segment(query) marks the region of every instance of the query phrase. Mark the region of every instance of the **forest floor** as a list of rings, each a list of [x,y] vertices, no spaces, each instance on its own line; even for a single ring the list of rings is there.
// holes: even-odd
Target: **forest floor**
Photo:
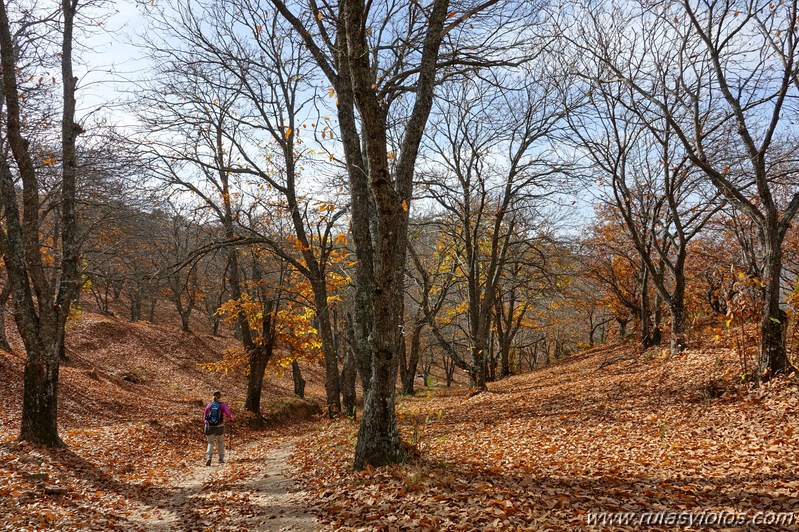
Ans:
[[[777,379],[757,389],[741,382],[736,358],[729,349],[707,347],[672,357],[653,351],[640,356],[630,344],[600,347],[533,372],[489,384],[489,392],[472,395],[463,390],[440,390],[399,401],[402,437],[414,446],[414,456],[406,465],[352,473],[352,452],[357,426],[350,422],[329,423],[320,434],[302,436],[294,462],[301,483],[310,487],[306,498],[328,528],[344,530],[747,530],[799,530],[799,383],[795,374]]]
[[[0,530],[639,530],[799,530],[799,417],[799,382],[795,375],[777,379],[757,389],[741,382],[737,356],[729,349],[709,344],[672,358],[654,350],[640,355],[632,345],[616,344],[587,351],[529,373],[489,384],[489,391],[472,396],[465,387],[429,389],[397,401],[401,435],[412,450],[408,464],[356,472],[351,468],[358,423],[349,420],[325,421],[290,396],[290,376],[270,377],[265,393],[266,428],[252,429],[240,408],[244,380],[239,376],[208,375],[195,365],[216,358],[232,341],[185,333],[177,334],[150,324],[132,324],[91,315],[73,328],[69,345],[70,361],[62,368],[60,424],[66,449],[47,450],[14,441],[18,428],[22,354],[0,352],[0,380],[6,388],[7,416],[0,418],[0,496],[4,509]],[[212,389],[223,388],[237,418],[230,427],[228,463],[206,467],[198,412]],[[311,399],[322,399],[320,368],[307,369]],[[141,381],[137,384],[121,378],[132,373]],[[721,518],[723,523],[696,523]]]

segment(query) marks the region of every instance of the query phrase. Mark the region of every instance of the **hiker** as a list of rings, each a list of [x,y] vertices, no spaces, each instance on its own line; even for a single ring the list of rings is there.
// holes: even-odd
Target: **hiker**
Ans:
[[[213,394],[213,400],[204,408],[204,432],[207,437],[208,444],[205,456],[206,458],[206,466],[210,466],[213,454],[215,444],[216,444],[220,464],[224,463],[224,417],[232,421],[233,418],[226,404],[221,401],[221,391],[215,391]]]

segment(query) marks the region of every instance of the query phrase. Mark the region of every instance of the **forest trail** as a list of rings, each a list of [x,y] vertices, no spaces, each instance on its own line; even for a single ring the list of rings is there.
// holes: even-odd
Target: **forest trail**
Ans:
[[[295,439],[287,439],[274,444],[268,437],[243,444],[239,449],[234,439],[228,451],[225,464],[218,464],[215,456],[211,465],[206,467],[203,460],[187,473],[176,474],[172,483],[159,487],[159,498],[150,498],[151,504],[142,504],[129,519],[130,526],[150,531],[201,530],[256,530],[309,532],[319,530],[316,520],[300,500],[301,492],[297,492],[295,483],[284,473],[295,444]]]

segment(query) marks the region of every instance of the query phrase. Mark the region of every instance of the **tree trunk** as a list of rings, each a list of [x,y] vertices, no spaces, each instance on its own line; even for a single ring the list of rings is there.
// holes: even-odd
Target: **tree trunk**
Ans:
[[[319,332],[322,348],[325,367],[325,385],[328,419],[335,419],[341,412],[341,389],[338,365],[338,355],[335,346],[331,317],[327,299],[327,287],[323,278],[321,282],[315,280],[312,284],[317,322],[317,328]]]
[[[141,309],[141,303],[142,303],[140,290],[138,288],[132,296],[130,304],[130,322],[136,322],[140,319]]]
[[[23,378],[24,386],[22,422],[19,439],[53,447],[65,446],[58,434],[57,421],[57,390],[59,371],[58,353],[53,345],[53,352],[49,353],[42,347],[28,350]]]
[[[249,373],[247,393],[244,407],[255,414],[260,414],[260,406],[264,376],[267,365],[272,356],[274,347],[274,323],[273,319],[274,301],[270,300],[264,304],[262,311],[262,340],[260,345],[254,345],[249,351]]]
[[[188,312],[181,313],[181,322],[182,326],[181,328],[183,332],[190,332],[190,318],[191,310],[186,311]]]
[[[415,381],[419,360],[419,354],[421,342],[421,333],[424,327],[425,322],[421,315],[421,307],[418,313],[412,332],[408,360],[402,380],[402,393],[405,395],[415,395]]]
[[[483,391],[487,390],[486,360],[484,347],[481,345],[475,345],[471,350],[471,360],[470,385],[478,391]]]
[[[257,351],[265,346],[258,347],[254,343],[248,319],[244,310],[240,309],[237,314],[237,335],[248,358],[250,366],[250,372],[248,384],[247,398],[245,402],[245,408],[256,414],[260,414],[260,402],[263,374],[263,370],[259,371],[259,360]],[[242,294],[238,254],[235,248],[231,248],[228,255],[228,272],[231,295],[234,300],[241,300]],[[228,215],[225,221],[228,226],[226,230],[226,237],[232,240],[234,236],[231,219]],[[264,371],[267,365],[263,364]]]
[[[355,357],[351,349],[347,349],[343,359],[341,379],[342,394],[343,414],[349,418],[355,419],[356,415],[356,368]]]
[[[445,364],[445,373],[446,385],[448,388],[452,385],[454,378],[454,373],[456,366],[453,361],[448,364],[449,365]]]
[[[672,295],[669,307],[671,320],[670,341],[670,351],[671,355],[676,355],[682,352],[686,348],[685,323],[684,284],[679,280],[675,284],[675,288]]]
[[[63,446],[57,431],[57,392],[61,349],[66,318],[79,289],[78,268],[80,257],[75,205],[77,172],[76,137],[81,130],[75,123],[75,94],[77,78],[73,76],[72,61],[73,32],[77,3],[62,0],[61,80],[63,92],[61,126],[61,146],[62,154],[60,195],[55,222],[57,247],[54,254],[55,262],[47,266],[52,275],[46,274],[42,252],[40,209],[41,205],[40,183],[27,140],[22,137],[21,127],[23,114],[20,103],[22,99],[17,82],[15,49],[5,2],[0,1],[0,78],[2,82],[2,95],[6,101],[5,133],[19,173],[22,195],[22,217],[19,212],[17,190],[5,153],[0,154],[0,196],[6,225],[0,236],[0,245],[13,295],[15,320],[27,352],[23,380],[24,385],[20,439],[48,446]]]
[[[396,305],[395,298],[378,298],[373,337],[373,360],[370,385],[365,398],[361,424],[359,429],[354,464],[356,470],[364,469],[368,464],[374,467],[405,462],[407,452],[401,440],[397,426],[395,407],[395,387],[398,365],[397,355],[396,318],[388,305]]]
[[[7,311],[7,304],[11,291],[11,285],[8,278],[0,294],[0,349],[11,351],[11,347],[8,341],[6,333],[5,319]]]
[[[487,372],[487,380],[493,382],[496,380],[497,366],[498,361],[497,358],[496,345],[493,332],[491,333],[488,345]]]
[[[503,345],[500,349],[500,379],[504,379],[512,374],[511,368],[510,345]]]
[[[755,378],[765,381],[780,373],[786,372],[790,368],[786,348],[786,335],[788,327],[788,317],[785,311],[780,308],[780,278],[782,270],[781,249],[781,241],[775,236],[767,233],[764,247],[764,258],[763,316],[761,322],[762,344],[759,363],[759,373]]]
[[[649,290],[649,271],[644,267],[641,268],[640,295],[640,340],[642,349],[647,349],[656,344],[653,334],[653,328],[651,318],[651,302]]]
[[[619,331],[619,335],[620,339],[625,339],[627,336],[627,326],[630,320],[617,317],[615,318],[618,325]]]
[[[66,328],[66,324],[68,317],[68,313],[58,313],[57,318],[57,325],[56,334],[58,335],[57,342],[57,350],[59,361],[64,362],[68,360],[66,353],[65,342]]]
[[[399,378],[403,395],[405,394],[405,383],[407,378],[408,368],[408,348],[404,333],[403,331],[400,336],[399,363]]]
[[[420,34],[423,41],[418,49],[418,66],[415,72],[413,102],[396,162],[389,166],[387,103],[377,86],[371,61],[373,43],[364,29],[371,25],[369,4],[361,0],[344,0],[338,4],[333,43],[328,41],[330,55],[321,50],[318,43],[284,2],[272,0],[272,4],[294,25],[335,90],[340,132],[350,186],[350,224],[357,260],[354,279],[355,292],[354,351],[366,394],[354,462],[355,469],[403,462],[407,454],[398,433],[395,411],[395,391],[403,300],[403,285],[408,229],[408,214],[413,191],[413,173],[419,149],[432,106],[439,52],[448,11],[448,0],[435,0]]]
[[[260,407],[262,394],[263,382],[265,371],[272,354],[273,348],[273,343],[265,339],[266,344],[255,348],[250,352],[248,384],[244,408],[256,414],[261,414]]]
[[[431,384],[430,376],[432,367],[432,357],[428,358],[430,359],[426,359],[422,366],[422,372],[423,384],[425,388],[429,388]]]
[[[2,244],[3,257],[8,273],[8,281],[11,285],[15,321],[27,354],[24,368],[22,418],[19,439],[51,447],[59,447],[64,445],[58,435],[57,420],[57,390],[60,360],[56,330],[58,320],[53,303],[48,309],[46,302],[38,314],[34,305],[25,256],[19,212],[17,206],[13,180],[5,159],[0,156],[0,197],[13,200],[2,202],[6,221],[6,229]],[[8,22],[0,20],[0,28]]]
[[[371,376],[372,368],[371,363],[372,353],[370,348],[368,339],[372,324],[371,313],[362,307],[362,300],[358,301],[358,296],[356,293],[356,306],[355,315],[353,320],[354,340],[351,345],[356,364],[357,370],[360,376],[363,397],[365,397],[371,380]]]
[[[152,294],[150,302],[147,321],[151,323],[155,323],[155,314],[157,303],[157,298]]]
[[[296,359],[292,361],[292,372],[294,387],[294,394],[301,399],[304,398],[304,393],[306,381],[302,376],[300,367],[298,362]]]

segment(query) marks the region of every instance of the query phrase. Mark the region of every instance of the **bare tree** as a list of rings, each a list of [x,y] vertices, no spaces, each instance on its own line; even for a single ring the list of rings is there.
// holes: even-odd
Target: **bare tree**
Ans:
[[[330,83],[337,99],[338,123],[350,184],[352,227],[358,264],[355,282],[358,295],[354,323],[354,347],[362,380],[368,384],[354,463],[356,469],[402,461],[407,456],[396,427],[395,386],[403,309],[403,279],[414,168],[432,103],[438,74],[463,72],[465,63],[484,65],[490,54],[484,45],[501,32],[505,45],[512,44],[513,32],[486,31],[470,39],[462,24],[499,2],[456,2],[433,0],[428,7],[414,3],[374,3],[362,0],[343,0],[337,3],[318,4],[315,0],[288,2],[272,0],[273,5],[303,39],[316,63]],[[397,146],[389,145],[389,116],[397,127]],[[405,111],[401,116],[392,113],[400,108]],[[400,103],[406,95],[409,99],[408,105]]]
[[[797,2],[697,2],[628,4],[624,12],[590,8],[564,33],[582,54],[600,62],[605,68],[597,83],[623,83],[632,90],[641,106],[649,109],[652,123],[666,121],[689,159],[730,203],[753,220],[758,232],[763,311],[761,325],[762,341],[758,378],[767,379],[790,368],[785,348],[786,314],[781,308],[782,241],[799,208],[799,196],[789,178],[796,170],[796,134],[786,122],[796,95]],[[775,193],[781,187],[788,187],[788,194]]]
[[[648,110],[638,107],[628,88],[623,85],[599,84],[588,91],[582,112],[570,116],[570,122],[578,143],[575,149],[584,151],[600,182],[607,183],[603,197],[612,205],[637,252],[643,266],[663,301],[668,305],[671,319],[671,354],[677,354],[686,347],[685,328],[686,259],[689,243],[722,206],[714,190],[707,190],[699,174],[689,162],[667,121],[656,121],[648,115]]]
[[[72,61],[74,22],[77,11],[77,1],[64,0],[40,19],[10,20],[7,1],[0,2],[0,71],[2,75],[2,93],[5,104],[5,119],[6,133],[13,157],[13,167],[5,151],[0,152],[0,191],[5,229],[0,245],[12,290],[15,320],[27,352],[24,374],[24,391],[21,428],[19,438],[48,446],[63,446],[57,430],[57,393],[60,359],[67,315],[80,286],[76,209],[77,167],[77,137],[83,130],[75,121],[75,96],[77,80],[73,73]],[[60,167],[59,200],[55,218],[57,248],[47,250],[41,235],[44,222],[41,207],[42,172],[37,170],[29,142],[26,138],[22,119],[24,103],[18,78],[18,38],[22,29],[28,29],[41,24],[41,30],[55,28],[59,37],[58,51],[60,55],[62,93],[61,100]],[[15,182],[15,171],[21,182],[21,202]],[[52,258],[56,266],[49,270],[48,262]],[[21,216],[18,205],[22,206]]]
[[[443,168],[437,172],[435,163],[430,181],[426,184],[431,198],[435,200],[446,214],[447,233],[455,242],[459,265],[458,274],[465,280],[468,322],[469,368],[472,385],[479,390],[486,389],[486,368],[496,303],[510,251],[519,240],[533,237],[537,231],[529,226],[521,231],[522,224],[534,224],[545,198],[558,190],[557,177],[561,169],[554,163],[550,145],[570,107],[566,78],[550,69],[552,64],[542,54],[537,60],[507,74],[507,78],[490,83],[477,79],[450,86],[440,99],[434,128],[430,129],[430,151]]]
[[[310,178],[302,176],[302,165],[313,164],[311,147],[313,135],[325,137],[329,127],[315,105],[315,73],[307,50],[282,18],[271,16],[263,3],[249,0],[231,2],[181,2],[171,5],[171,12],[156,6],[159,40],[150,44],[164,67],[166,87],[191,84],[196,95],[211,105],[219,98],[214,93],[223,93],[228,105],[220,109],[216,119],[199,114],[193,120],[224,122],[218,144],[226,146],[227,157],[202,162],[208,170],[239,177],[239,187],[234,193],[251,195],[256,186],[246,186],[250,180],[266,184],[274,193],[261,203],[267,212],[285,211],[293,228],[294,238],[275,240],[251,227],[239,226],[244,236],[267,245],[306,277],[312,285],[318,328],[325,360],[328,415],[334,418],[341,410],[337,355],[334,345],[326,279],[330,256],[334,248],[332,231],[344,211],[334,203],[335,195],[314,193],[308,184]],[[320,197],[332,205],[321,232],[314,233],[318,226],[313,214]],[[165,109],[174,108],[177,91],[166,97],[150,94]]]

